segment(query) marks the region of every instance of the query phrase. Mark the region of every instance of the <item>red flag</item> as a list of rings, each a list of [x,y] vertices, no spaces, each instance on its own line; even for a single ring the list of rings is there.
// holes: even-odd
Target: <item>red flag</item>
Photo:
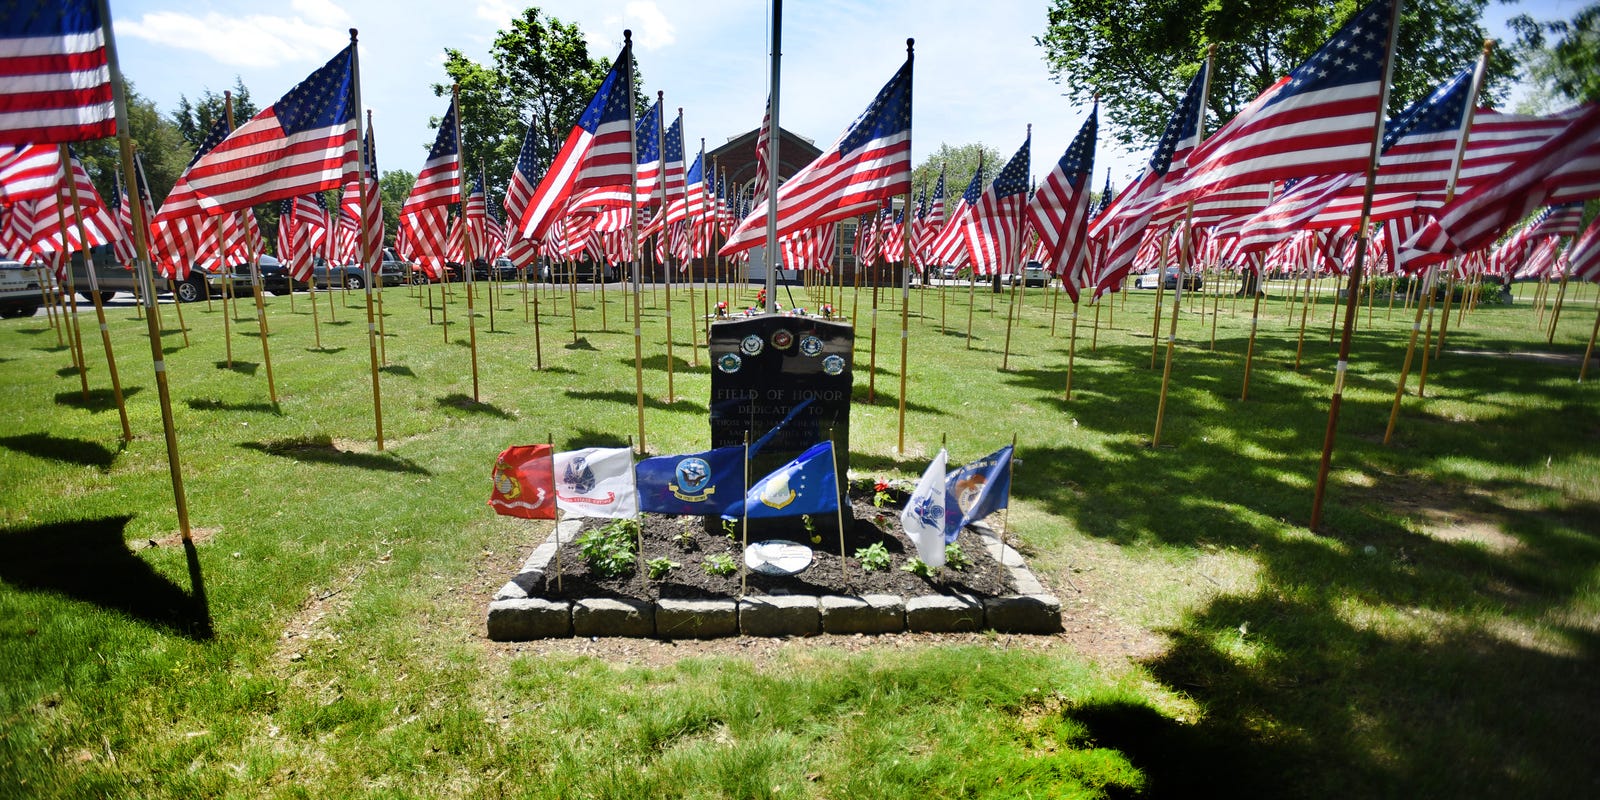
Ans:
[[[487,504],[501,515],[532,519],[555,519],[557,510],[554,481],[553,450],[549,444],[509,447],[498,456],[491,475],[492,490]]]

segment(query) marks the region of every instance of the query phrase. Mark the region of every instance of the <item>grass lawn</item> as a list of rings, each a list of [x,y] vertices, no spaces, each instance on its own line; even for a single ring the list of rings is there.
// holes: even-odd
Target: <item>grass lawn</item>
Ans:
[[[793,302],[813,309],[826,299],[859,320],[851,443],[855,473],[915,480],[944,437],[956,465],[1018,440],[1014,495],[1003,524],[1064,607],[1059,636],[927,635],[693,642],[579,639],[501,645],[484,638],[486,602],[550,528],[494,516],[485,505],[492,459],[508,444],[553,440],[558,448],[624,444],[637,433],[632,322],[614,285],[602,315],[593,292],[566,293],[541,290],[540,350],[517,288],[477,300],[478,400],[462,288],[453,290],[448,335],[415,289],[385,290],[384,450],[375,447],[365,312],[358,295],[318,293],[319,348],[308,296],[268,298],[277,407],[270,402],[253,308],[235,312],[228,365],[222,305],[186,305],[187,347],[167,304],[165,349],[195,545],[180,543],[144,322],[125,304],[107,312],[135,439],[125,446],[92,313],[84,317],[90,399],[45,316],[0,325],[0,798],[463,797],[1545,797],[1593,795],[1600,777],[1600,367],[1575,381],[1596,309],[1596,287],[1570,287],[1552,344],[1527,284],[1514,304],[1451,314],[1448,338],[1419,399],[1415,371],[1392,444],[1382,444],[1412,314],[1361,308],[1320,533],[1307,529],[1334,373],[1329,281],[1310,313],[1296,370],[1301,308],[1277,282],[1262,307],[1248,400],[1241,401],[1250,302],[1186,298],[1158,446],[1152,446],[1163,365],[1152,360],[1154,292],[1136,292],[1081,311],[1071,400],[1064,398],[1070,307],[1026,289],[1006,349],[1008,296],[977,292],[969,343],[967,286],[913,290],[904,454],[898,447],[899,299],[885,291],[871,376],[870,290],[828,296],[795,288]],[[669,363],[664,292],[642,294],[646,449],[659,455],[708,447],[709,359],[692,345],[686,294],[678,287]]]

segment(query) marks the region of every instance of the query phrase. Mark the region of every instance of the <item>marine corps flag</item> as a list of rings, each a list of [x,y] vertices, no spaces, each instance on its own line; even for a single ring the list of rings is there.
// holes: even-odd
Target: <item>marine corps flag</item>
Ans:
[[[721,514],[725,509],[738,504],[745,494],[744,459],[742,446],[730,446],[700,453],[654,457],[639,461],[635,466],[635,475],[641,511],[668,515],[709,516]]]
[[[556,507],[552,447],[547,445],[510,446],[497,457],[491,476],[492,490],[488,503],[498,514],[529,519],[556,519]]]
[[[946,518],[945,543],[953,543],[962,528],[979,521],[993,512],[1007,507],[1009,499],[1010,465],[1013,449],[1008,445],[988,457],[969,463],[948,477],[946,483],[945,512]]]

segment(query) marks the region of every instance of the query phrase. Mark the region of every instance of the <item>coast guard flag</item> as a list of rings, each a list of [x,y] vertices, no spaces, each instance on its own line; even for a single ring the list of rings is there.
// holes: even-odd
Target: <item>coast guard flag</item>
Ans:
[[[831,512],[838,510],[838,488],[831,440],[814,445],[790,462],[758,481],[744,496],[743,509],[745,516],[751,519],[774,518]],[[737,504],[725,512],[725,516],[737,515],[739,509]]]
[[[945,543],[953,543],[961,529],[984,518],[995,511],[1007,507],[1009,495],[1010,467],[1012,447],[1008,445],[988,457],[969,463],[947,478],[945,494]]]
[[[630,448],[587,448],[555,454],[553,463],[557,506],[570,517],[630,518],[638,515],[638,500],[633,480],[633,464]]]
[[[641,511],[670,515],[714,515],[738,504],[745,494],[743,447],[731,446],[699,453],[648,458],[635,464],[635,475]]]
[[[554,481],[552,448],[548,445],[510,446],[498,456],[491,475],[492,491],[488,503],[498,514],[529,519],[555,519],[557,507]]]
[[[902,528],[915,545],[919,559],[933,568],[945,565],[946,523],[946,472],[948,453],[942,448],[922,476],[904,507],[901,516]]]

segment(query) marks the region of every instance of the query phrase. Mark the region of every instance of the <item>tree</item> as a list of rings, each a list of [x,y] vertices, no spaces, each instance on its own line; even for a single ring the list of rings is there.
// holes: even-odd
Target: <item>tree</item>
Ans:
[[[1251,100],[1314,53],[1364,2],[1338,0],[1320,5],[1296,0],[1157,0],[1132,4],[1118,0],[1051,0],[1046,31],[1034,41],[1043,48],[1054,79],[1065,82],[1072,100],[1087,105],[1098,91],[1102,109],[1120,143],[1133,146],[1153,145],[1185,87],[1202,65],[1207,46],[1216,44],[1206,126],[1213,131]],[[1403,108],[1476,59],[1486,35],[1480,19],[1488,0],[1413,0],[1405,5],[1398,40],[1390,109]],[[1491,101],[1509,86],[1516,58],[1504,48],[1494,51],[1483,93]]]
[[[921,192],[923,187],[927,187],[930,199],[941,169],[945,169],[946,181],[945,187],[946,209],[952,209],[966,188],[982,157],[984,172],[983,185],[987,186],[1004,165],[1004,160],[997,149],[980,143],[972,143],[954,147],[942,142],[939,149],[913,170],[912,182],[917,192]]]
[[[132,82],[125,82],[130,138],[143,163],[146,179],[157,206],[164,199],[192,156],[192,147],[184,141],[176,127],[159,113],[153,101],[138,94]],[[115,185],[114,173],[119,174],[121,162],[119,146],[115,137],[73,145],[75,150],[99,192],[109,201]]]
[[[386,239],[391,245],[398,230],[399,212],[417,179],[415,174],[405,170],[391,170],[380,173],[379,185],[385,224]]]
[[[178,107],[173,113],[172,120],[178,131],[191,148],[198,148],[216,121],[226,115],[226,96],[205,88],[197,102],[191,102],[185,95],[180,95]],[[249,91],[237,75],[231,91],[235,126],[242,125],[259,111],[251,99]]]
[[[1600,37],[1600,3],[1594,3],[1578,12],[1572,21],[1537,22],[1529,15],[1520,15],[1509,20],[1508,25],[1517,35],[1517,51],[1527,64],[1529,75],[1540,88],[1564,100],[1572,102],[1600,102]]]
[[[492,66],[476,63],[457,50],[446,49],[445,73],[449,81],[432,87],[437,96],[449,95],[452,83],[459,87],[464,166],[469,188],[480,163],[484,166],[490,204],[498,205],[516,161],[525,132],[533,126],[540,158],[547,164],[559,150],[573,126],[611,68],[611,56],[592,57],[580,28],[530,7],[506,29],[499,31],[491,49]],[[640,71],[635,63],[634,74],[635,104],[642,111],[647,108]]]

